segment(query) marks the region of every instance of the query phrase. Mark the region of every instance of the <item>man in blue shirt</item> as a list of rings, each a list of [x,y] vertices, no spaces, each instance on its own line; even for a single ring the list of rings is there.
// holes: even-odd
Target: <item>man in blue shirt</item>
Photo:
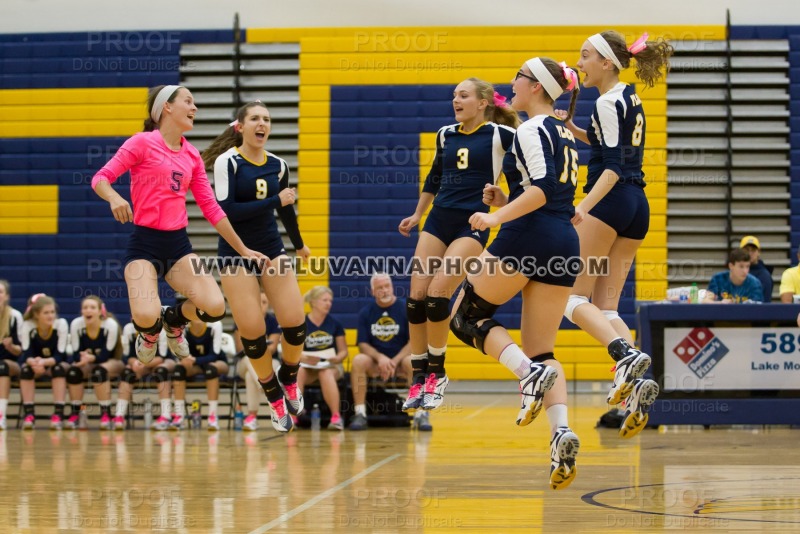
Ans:
[[[762,302],[763,296],[763,288],[758,279],[749,274],[750,266],[750,255],[745,249],[737,248],[730,253],[727,271],[715,274],[710,281],[705,302],[731,303],[754,302]]]
[[[370,281],[372,295],[376,299],[360,310],[357,333],[357,342],[360,353],[353,358],[351,369],[351,383],[355,407],[355,414],[348,428],[352,430],[364,430],[367,426],[366,399],[367,377],[374,378],[380,377],[384,382],[394,377],[406,380],[412,375],[408,327],[405,301],[395,296],[391,278],[386,274],[374,274]],[[426,419],[425,426],[430,426]]]

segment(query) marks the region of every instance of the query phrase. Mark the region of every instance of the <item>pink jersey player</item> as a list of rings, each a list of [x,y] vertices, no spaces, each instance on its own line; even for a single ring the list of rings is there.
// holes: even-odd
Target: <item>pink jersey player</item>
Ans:
[[[187,191],[191,190],[205,217],[241,256],[268,262],[265,256],[246,247],[215,200],[199,152],[182,135],[192,129],[197,108],[190,91],[186,87],[169,85],[151,89],[148,99],[149,117],[145,120],[143,133],[136,134],[125,142],[118,152],[93,178],[92,187],[99,196],[108,202],[115,219],[121,223],[134,222],[134,229],[130,237],[124,262],[133,324],[139,334],[136,341],[136,355],[145,365],[155,357],[159,334],[164,327],[170,349],[179,359],[188,356],[189,350],[183,334],[185,325],[196,318],[208,322],[219,321],[225,314],[225,300],[212,275],[192,270],[194,254],[186,230],[188,219],[185,202]],[[178,306],[161,306],[157,282],[162,276],[168,284],[189,299]],[[111,184],[126,171],[131,172],[131,196],[134,208],[112,188]]]

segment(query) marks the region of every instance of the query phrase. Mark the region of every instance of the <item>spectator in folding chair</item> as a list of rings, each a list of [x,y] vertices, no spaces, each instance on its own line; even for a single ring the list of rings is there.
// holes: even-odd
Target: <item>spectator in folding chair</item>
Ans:
[[[380,377],[384,381],[395,379],[408,382],[412,375],[411,352],[405,301],[395,296],[392,281],[388,274],[378,273],[372,276],[370,281],[371,291],[375,300],[359,311],[357,338],[359,352],[353,359],[351,367],[351,382],[355,413],[347,428],[354,431],[365,430],[368,425],[366,407],[367,379]],[[414,425],[421,430],[431,430],[427,411],[419,410],[414,415]]]
[[[307,333],[298,378],[298,386],[303,393],[305,386],[319,382],[323,397],[331,413],[328,430],[342,430],[344,426],[340,411],[340,398],[338,380],[344,376],[344,368],[342,363],[348,356],[344,327],[329,313],[333,303],[333,293],[330,288],[323,286],[315,286],[305,294],[305,300],[310,304],[310,311],[306,316],[306,329]]]
[[[255,431],[258,427],[258,412],[262,396],[262,388],[258,381],[258,377],[248,357],[244,357],[242,341],[237,327],[235,324],[233,334],[235,346],[239,360],[237,366],[237,374],[245,381],[246,401],[248,413],[244,420],[243,431]],[[265,321],[267,342],[267,350],[265,357],[272,359],[273,369],[275,372],[280,365],[278,358],[277,358],[282,331],[274,314],[270,311],[268,297],[262,292],[260,301],[261,309]]]
[[[17,361],[22,352],[21,341],[21,330],[23,321],[22,314],[10,306],[10,284],[5,280],[0,279],[0,416],[0,430],[6,430],[6,420],[11,378],[20,375],[20,366]]]
[[[170,430],[181,430],[184,426],[186,415],[186,380],[202,373],[205,377],[209,408],[208,423],[208,431],[219,430],[218,410],[219,388],[219,377],[228,374],[228,365],[226,357],[221,348],[222,326],[220,322],[208,323],[198,320],[191,320],[184,334],[189,345],[190,355],[178,361],[173,371],[172,376],[174,399],[174,413],[170,426]]]
[[[138,333],[133,323],[129,323],[124,327],[120,343],[122,347],[122,361],[126,368],[122,372],[118,394],[118,399],[114,421],[114,430],[124,430],[126,426],[126,418],[129,405],[132,400],[133,386],[141,381],[155,380],[157,384],[158,396],[160,400],[160,415],[152,424],[153,430],[165,430],[169,427],[171,420],[171,387],[170,376],[175,366],[175,359],[169,355],[166,332],[162,331],[158,339],[157,353],[151,361],[146,364],[142,363],[136,356],[135,349],[135,343]]]
[[[119,324],[107,310],[102,300],[94,295],[85,297],[81,304],[81,316],[73,320],[70,327],[70,335],[73,352],[66,378],[72,406],[71,414],[65,423],[67,429],[77,429],[84,392],[84,380],[90,377],[101,411],[100,430],[110,429],[112,425],[111,410],[111,379],[118,377],[125,367],[121,360],[120,329]]]
[[[54,412],[50,419],[50,428],[60,430],[63,426],[66,391],[66,377],[68,365],[64,360],[69,334],[69,327],[66,319],[57,317],[57,307],[54,299],[40,292],[30,297],[23,321],[21,340],[22,353],[18,361],[20,367],[20,388],[24,412],[23,429],[32,430],[35,425],[35,380],[46,377],[50,377],[54,403]]]

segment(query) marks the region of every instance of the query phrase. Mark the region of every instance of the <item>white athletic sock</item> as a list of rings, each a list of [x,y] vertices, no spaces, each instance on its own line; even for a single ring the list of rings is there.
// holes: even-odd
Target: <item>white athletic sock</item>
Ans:
[[[355,405],[355,414],[357,415],[361,415],[365,417],[367,416],[366,412],[366,408],[365,404],[359,404]]]
[[[161,410],[161,416],[169,418],[171,417],[171,402],[169,398],[160,400]]]
[[[499,362],[513,372],[518,378],[522,379],[526,377],[531,373],[530,366],[530,361],[518,345],[511,343],[502,351],[499,358]]]
[[[186,414],[185,404],[185,400],[175,400],[174,403],[174,414],[177,415],[185,416]]]
[[[209,408],[209,415],[211,414],[215,414],[217,413],[218,405],[218,401],[213,401],[209,400],[208,402]]]
[[[8,399],[0,399],[0,414],[2,414],[2,417],[5,417],[7,413]]]
[[[428,345],[428,353],[433,356],[440,356],[446,353],[446,347],[436,348],[430,345]]]
[[[551,427],[551,434],[555,434],[558,427],[568,427],[568,410],[566,404],[556,404],[546,409],[546,413]]]
[[[122,399],[118,399],[116,411],[116,417],[125,417],[128,409],[129,401]]]

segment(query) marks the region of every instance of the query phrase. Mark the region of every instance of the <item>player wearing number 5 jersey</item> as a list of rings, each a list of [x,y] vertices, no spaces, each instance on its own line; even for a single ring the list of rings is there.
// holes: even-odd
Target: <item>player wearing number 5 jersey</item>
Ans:
[[[620,297],[634,257],[649,228],[650,209],[644,192],[645,182],[642,167],[646,136],[646,121],[641,100],[633,87],[619,80],[620,71],[628,67],[632,59],[636,59],[636,77],[647,87],[652,87],[662,74],[674,49],[663,40],[648,41],[646,33],[628,48],[623,36],[611,30],[590,36],[582,47],[578,67],[585,74],[584,87],[597,87],[600,93],[586,130],[580,129],[570,120],[567,125],[576,138],[591,146],[585,197],[576,208],[573,220],[579,234],[582,259],[608,257],[609,271],[606,277],[585,271],[578,277],[564,315],[606,346],[616,364],[614,381],[606,401],[615,406],[627,398],[625,419],[620,430],[621,437],[631,437],[641,431],[647,421],[646,412],[658,393],[658,387],[653,380],[640,380],[650,364],[650,356],[633,348],[632,334],[617,312]]]

